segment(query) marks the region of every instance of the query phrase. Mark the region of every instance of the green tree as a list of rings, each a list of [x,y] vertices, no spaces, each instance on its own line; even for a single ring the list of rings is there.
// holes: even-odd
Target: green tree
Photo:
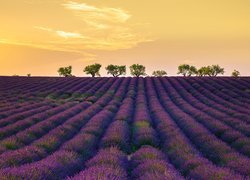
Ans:
[[[145,66],[138,64],[134,64],[130,66],[131,75],[134,76],[136,76],[137,77],[146,75],[145,70],[146,69]]]
[[[107,74],[111,74],[113,77],[117,77],[121,75],[125,75],[126,73],[126,66],[111,65],[108,65],[105,69],[107,70]]]
[[[236,77],[240,76],[240,72],[238,70],[234,70],[231,75],[233,76],[231,77]]]
[[[200,76],[217,76],[219,74],[224,74],[224,68],[222,68],[218,65],[213,65],[209,66],[206,66],[202,67],[197,71],[197,75]]]
[[[188,76],[195,75],[197,74],[197,68],[194,66],[190,66],[188,73]]]
[[[197,75],[200,76],[205,76],[210,74],[210,68],[208,66],[204,67],[206,66],[202,67],[201,68],[197,70]]]
[[[72,72],[72,66],[67,66],[69,67],[62,67],[58,69],[58,72],[60,76],[68,77],[73,75],[71,74]]]
[[[152,75],[158,77],[166,76],[167,74],[167,72],[163,70],[155,70],[157,71],[153,71]]]
[[[184,76],[190,76],[196,74],[197,74],[197,70],[196,67],[188,65],[189,64],[183,64],[179,66],[178,65],[178,70],[177,74],[182,74]]]
[[[224,74],[224,68],[222,68],[218,65],[211,65],[213,66],[208,66],[209,70],[209,76],[217,76],[219,74]]]
[[[85,67],[83,71],[87,74],[89,74],[93,77],[97,76],[95,75],[100,76],[100,73],[99,73],[101,66],[101,64],[95,63],[96,64],[89,65]]]

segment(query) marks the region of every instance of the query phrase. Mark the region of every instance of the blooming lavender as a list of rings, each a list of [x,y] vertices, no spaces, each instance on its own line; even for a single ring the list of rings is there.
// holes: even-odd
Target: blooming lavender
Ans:
[[[106,148],[99,151],[96,156],[93,157],[93,158],[86,162],[85,167],[86,165],[86,169],[82,171],[74,177],[68,179],[75,179],[73,180],[82,179],[86,179],[90,178],[93,179],[113,179],[118,180],[127,179],[128,175],[126,171],[127,165],[127,158],[125,154],[117,148],[116,147],[112,147],[110,148]]]
[[[128,151],[129,145],[129,126],[127,122],[125,121],[121,121],[117,120],[112,123],[106,131],[106,133],[102,139],[101,143],[100,144],[101,147],[108,147],[117,146],[121,149],[125,151]]]
[[[183,179],[179,174],[169,162],[165,155],[160,151],[150,146],[142,146],[139,150],[132,155],[131,161],[133,169],[132,172],[132,176],[136,178],[140,178],[140,179],[144,178],[148,179],[150,177],[154,177],[155,174],[159,175],[161,178],[170,179]]]
[[[148,180],[157,179],[161,180],[170,179],[229,179],[238,180],[250,178],[250,108],[250,78],[246,77],[235,78],[223,77],[212,78],[208,77],[145,77],[133,78],[129,77],[115,78],[108,77],[86,78],[71,77],[67,78],[51,77],[0,77],[0,178],[5,180],[14,179],[87,179],[122,180],[131,179]]]

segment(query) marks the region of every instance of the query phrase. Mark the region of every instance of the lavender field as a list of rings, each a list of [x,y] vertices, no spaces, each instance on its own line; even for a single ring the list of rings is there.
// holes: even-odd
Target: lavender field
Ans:
[[[229,77],[159,77],[133,78],[129,77],[117,78],[91,78],[21,77],[0,77],[0,179],[58,179],[115,180],[138,179],[144,180],[187,179],[250,179],[250,78],[246,77],[235,78]]]

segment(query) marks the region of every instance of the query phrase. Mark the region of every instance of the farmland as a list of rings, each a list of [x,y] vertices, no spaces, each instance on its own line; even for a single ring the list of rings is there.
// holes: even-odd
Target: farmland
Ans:
[[[0,179],[115,179],[190,179],[250,179],[250,78],[246,77],[159,77],[133,78],[129,77],[113,78],[106,77],[88,78],[70,77],[66,78],[52,77],[0,77]]]

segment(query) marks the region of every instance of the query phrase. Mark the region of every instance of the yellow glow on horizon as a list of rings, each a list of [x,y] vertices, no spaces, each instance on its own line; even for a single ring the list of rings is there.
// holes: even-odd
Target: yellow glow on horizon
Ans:
[[[0,29],[0,75],[25,74],[29,72],[35,75],[56,75],[56,69],[60,66],[72,64],[73,68],[81,66],[81,70],[76,68],[76,75],[83,75],[82,68],[90,63],[99,62],[104,66],[111,63],[117,64],[122,63],[128,65],[135,63],[148,65],[149,75],[152,70],[164,67],[169,73],[174,75],[178,64],[188,62],[198,66],[213,63],[219,64],[228,68],[228,72],[235,68],[239,69],[243,75],[249,75],[248,70],[250,66],[250,0],[202,0],[146,0],[128,0],[124,1],[110,0],[95,1],[89,0],[0,0],[0,20],[2,25]],[[45,67],[42,69],[33,68],[34,66]],[[22,61],[24,66],[19,66]]]

